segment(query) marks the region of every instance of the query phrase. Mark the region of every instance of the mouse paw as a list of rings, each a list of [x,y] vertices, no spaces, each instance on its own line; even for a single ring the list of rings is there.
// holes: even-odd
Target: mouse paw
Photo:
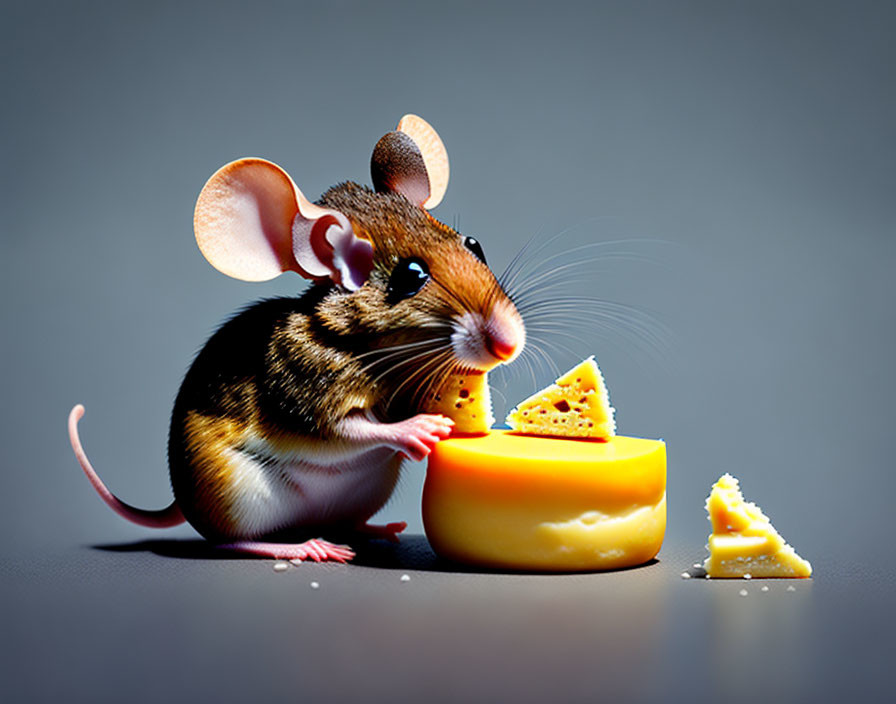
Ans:
[[[394,436],[396,448],[408,457],[414,460],[421,460],[428,456],[438,441],[449,436],[455,423],[445,416],[432,414],[419,414],[404,421],[392,424],[392,429]]]
[[[242,541],[228,544],[216,545],[218,549],[280,559],[303,561],[309,559],[316,562],[333,561],[344,563],[356,556],[354,552],[348,545],[337,545],[319,538],[296,544],[248,541]]]
[[[394,543],[399,543],[398,534],[404,531],[407,527],[407,523],[403,521],[389,523],[385,525],[377,525],[366,523],[358,527],[358,531],[373,538],[384,539]]]

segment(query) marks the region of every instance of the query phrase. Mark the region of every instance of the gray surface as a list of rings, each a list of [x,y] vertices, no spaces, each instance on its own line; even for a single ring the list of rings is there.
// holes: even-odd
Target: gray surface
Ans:
[[[613,3],[504,5],[324,4],[4,3],[0,20],[2,262],[4,511],[2,683],[20,699],[150,697],[170,690],[185,698],[267,693],[414,698],[490,698],[513,689],[523,699],[594,700],[603,690],[632,699],[725,698],[750,681],[800,700],[882,692],[895,639],[892,445],[896,279],[894,13],[889,3]],[[668,345],[656,355],[625,332],[585,326],[568,350],[548,350],[561,368],[595,352],[608,381],[622,433],[666,439],[669,451],[669,525],[657,565],[605,575],[551,577],[432,571],[419,535],[422,465],[411,466],[382,520],[409,520],[411,538],[397,555],[380,550],[354,567],[310,566],[275,575],[266,563],[209,559],[199,550],[143,540],[192,540],[188,527],[156,534],[121,521],[98,502],[71,457],[63,426],[70,405],[85,402],[84,444],[105,480],[124,499],[149,508],[170,501],[164,453],[168,413],[183,370],[215,325],[248,300],[301,289],[295,277],[259,285],[233,282],[207,266],[192,241],[191,212],[198,190],[215,168],[238,155],[260,155],[282,163],[312,197],[342,178],[366,181],[370,149],[404,112],[416,112],[435,124],[452,158],[452,181],[435,215],[480,239],[497,271],[534,234],[554,252],[588,242],[623,240],[600,251],[650,259],[605,258],[586,267],[599,296],[654,309]],[[730,470],[816,570],[813,582],[739,598],[739,585],[682,581],[677,575],[704,555],[703,497],[721,472]],[[551,379],[550,369],[517,365],[520,372],[492,376],[499,393],[513,402]],[[305,588],[319,574],[320,591]]]

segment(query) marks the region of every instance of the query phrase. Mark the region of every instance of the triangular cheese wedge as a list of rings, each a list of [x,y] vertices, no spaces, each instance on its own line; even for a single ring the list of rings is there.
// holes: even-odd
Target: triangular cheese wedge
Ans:
[[[565,374],[558,378],[554,384],[536,393],[519,404],[506,418],[506,423],[514,430],[521,433],[550,436],[607,439],[615,435],[614,409],[610,406],[607,390],[600,370],[591,356]]]
[[[454,431],[462,433],[486,433],[496,421],[492,414],[491,398],[486,373],[451,374],[438,390],[434,392],[425,405],[425,411],[429,413],[439,413],[447,416],[455,422]]]
[[[729,474],[724,474],[713,486],[706,505],[713,531],[709,538],[710,555],[703,564],[708,576],[715,578],[741,578],[747,575],[756,578],[779,577],[809,577],[812,572],[810,563],[798,556],[792,547],[785,542],[757,505],[745,502],[740,490],[738,480]]]

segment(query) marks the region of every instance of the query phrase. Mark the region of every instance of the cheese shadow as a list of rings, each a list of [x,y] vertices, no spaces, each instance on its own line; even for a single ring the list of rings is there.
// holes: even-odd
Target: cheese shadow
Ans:
[[[424,535],[413,534],[401,536],[399,543],[347,536],[346,540],[356,552],[356,556],[349,564],[354,566],[381,569],[451,573],[555,576],[567,574],[585,574],[586,572],[561,571],[557,572],[542,572],[494,568],[456,563],[435,555]],[[271,558],[259,558],[244,554],[221,550],[202,538],[188,539],[150,539],[126,543],[93,545],[94,549],[108,552],[127,553],[151,553],[166,558],[192,560],[271,560]],[[655,558],[641,565],[606,571],[611,572],[622,572],[657,565],[660,561]]]

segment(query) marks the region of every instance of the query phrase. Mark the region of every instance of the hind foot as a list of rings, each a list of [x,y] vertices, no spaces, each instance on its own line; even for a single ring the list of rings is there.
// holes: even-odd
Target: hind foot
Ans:
[[[331,561],[344,563],[355,557],[354,551],[348,545],[337,545],[319,538],[309,540],[299,544],[246,541],[217,545],[216,547],[223,550],[279,559],[303,561],[309,559],[316,562]]]
[[[358,526],[357,531],[374,539],[384,539],[394,543],[399,543],[398,534],[404,531],[407,527],[407,523],[403,521],[399,522],[395,522],[384,525],[377,525],[366,523]]]

